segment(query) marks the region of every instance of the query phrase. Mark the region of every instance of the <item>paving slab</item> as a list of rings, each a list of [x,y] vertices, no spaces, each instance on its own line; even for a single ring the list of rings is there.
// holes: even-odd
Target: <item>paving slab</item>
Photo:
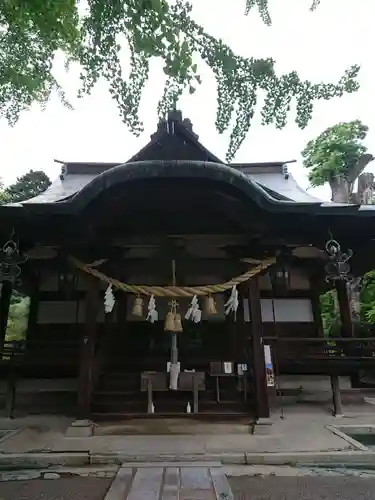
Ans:
[[[172,465],[165,467],[160,467],[160,462],[141,467],[131,468],[127,464],[119,468],[117,475],[107,493],[105,500],[233,500],[232,492],[224,471],[221,467],[192,466],[186,467],[180,467]]]
[[[103,500],[112,480],[110,479],[104,479],[80,477],[73,477],[55,480],[41,479],[35,479],[20,481],[12,481],[0,483],[0,496],[1,500]]]

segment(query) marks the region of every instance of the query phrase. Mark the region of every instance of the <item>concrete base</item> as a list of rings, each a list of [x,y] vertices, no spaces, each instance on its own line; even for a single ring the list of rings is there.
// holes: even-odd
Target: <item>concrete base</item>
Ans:
[[[254,435],[269,435],[272,431],[272,420],[269,418],[258,418],[254,425],[253,432]]]
[[[92,421],[88,420],[76,420],[70,425],[66,431],[65,436],[66,437],[89,437],[93,436],[94,430],[94,425]]]

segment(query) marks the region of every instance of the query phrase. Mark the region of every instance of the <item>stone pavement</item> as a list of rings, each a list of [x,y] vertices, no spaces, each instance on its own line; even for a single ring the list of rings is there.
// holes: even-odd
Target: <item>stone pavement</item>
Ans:
[[[134,468],[127,465],[120,468],[104,500],[233,500],[231,489],[223,469],[219,466],[209,467],[196,464],[192,466],[187,465],[180,467],[170,464],[163,467],[158,464],[147,464]]]
[[[375,500],[375,478],[368,479],[359,477],[344,477],[340,476],[332,477],[307,477],[243,477],[229,478],[235,500],[337,500],[338,498],[342,500]]]
[[[215,434],[210,433],[204,434],[203,423],[199,433],[187,435],[122,435],[120,429],[112,435],[102,435],[106,432],[96,432],[94,436],[86,438],[65,437],[65,433],[72,419],[47,416],[31,416],[12,420],[0,418],[0,430],[19,431],[7,438],[0,439],[0,453],[24,453],[33,451],[64,452],[87,452],[91,454],[126,453],[134,456],[167,454],[182,455],[186,454],[245,453],[269,453],[341,451],[354,449],[352,444],[334,433],[326,426],[339,425],[375,425],[374,412],[375,406],[370,404],[363,408],[352,408],[345,418],[335,418],[325,409],[307,405],[298,405],[286,408],[282,420],[278,411],[271,416],[272,425],[263,426],[261,436],[256,428],[256,435],[232,433],[230,424],[227,432],[223,429]]]
[[[103,500],[111,484],[112,479],[104,479],[77,477],[72,477],[68,478],[62,478],[58,480],[47,480],[41,479],[17,481],[0,482],[0,499],[3,500]]]

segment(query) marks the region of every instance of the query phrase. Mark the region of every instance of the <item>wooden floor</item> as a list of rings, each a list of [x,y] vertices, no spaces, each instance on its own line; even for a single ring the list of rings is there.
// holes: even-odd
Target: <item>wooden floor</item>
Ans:
[[[224,500],[233,500],[233,496],[227,479],[220,465],[210,467],[206,464],[195,464],[191,466],[187,464],[161,464],[155,463],[133,468],[128,466],[124,466],[120,468],[104,500]]]

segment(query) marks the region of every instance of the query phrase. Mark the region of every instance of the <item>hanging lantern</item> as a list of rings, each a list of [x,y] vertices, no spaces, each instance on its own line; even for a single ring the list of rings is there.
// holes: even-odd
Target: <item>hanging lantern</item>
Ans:
[[[350,266],[348,262],[353,255],[353,251],[350,249],[345,253],[341,251],[341,245],[335,240],[331,239],[327,241],[325,248],[328,255],[328,262],[325,267],[326,277],[326,282],[347,281],[350,279]]]
[[[21,253],[18,246],[16,242],[13,238],[14,234],[12,232],[11,238],[4,244],[2,249],[0,249],[0,282],[6,281],[10,281],[13,285],[19,284],[20,280],[19,277],[21,273],[21,268],[19,264],[25,263],[27,259],[27,255]]]
[[[209,296],[205,298],[205,303],[204,308],[206,315],[210,316],[212,315],[216,315],[217,313],[217,311],[214,297],[211,295],[209,295]]]
[[[134,301],[133,307],[132,310],[132,315],[140,317],[144,316],[143,315],[143,304],[144,302],[142,297],[138,295]]]
[[[272,287],[274,294],[279,295],[285,295],[288,291],[290,287],[290,275],[289,266],[286,265],[285,261],[279,258],[274,266],[271,267],[269,273],[270,278]]]

